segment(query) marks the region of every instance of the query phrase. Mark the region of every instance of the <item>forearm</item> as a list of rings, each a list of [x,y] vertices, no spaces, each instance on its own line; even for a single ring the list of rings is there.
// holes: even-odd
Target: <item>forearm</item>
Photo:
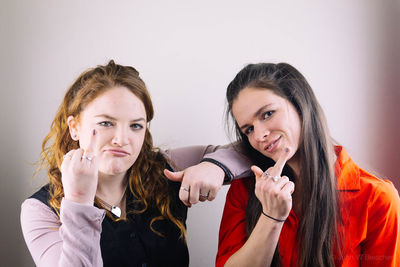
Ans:
[[[252,163],[241,151],[237,143],[235,143],[217,147],[212,151],[204,155],[203,160],[211,160],[220,163],[216,165],[222,165],[224,170],[227,175],[230,175],[230,179],[235,179],[245,177],[251,175],[252,173],[250,169]]]
[[[66,210],[64,204],[72,204],[63,202],[61,210],[61,220],[48,206],[36,199],[28,199],[22,204],[21,217],[21,225],[25,240],[29,250],[37,266],[102,266],[102,261],[99,241],[101,229],[101,223],[104,216],[104,211],[89,206],[82,209],[73,204],[71,209],[71,205],[67,205]],[[77,207],[81,212],[75,213]]]
[[[237,144],[235,143],[221,146],[214,146],[210,145],[206,146],[192,146],[173,149],[162,152],[167,160],[170,162],[174,171],[182,170],[199,163],[203,160],[211,159],[212,161],[216,161],[226,167],[225,172],[234,179],[236,178],[248,176],[251,172],[250,167],[251,163],[240,151]]]
[[[220,146],[215,146],[209,145],[207,146],[190,146],[171,149],[166,150],[161,152],[164,156],[169,162],[174,171],[183,170],[194,165],[198,164],[203,158],[206,155],[214,152],[220,148]]]
[[[283,224],[284,223],[279,222],[275,222],[261,215],[257,223],[248,239],[244,245],[234,254],[227,261],[224,266],[228,267],[235,266],[245,267],[270,266],[279,238]]]
[[[60,236],[63,242],[60,260],[60,266],[102,266],[102,261],[100,245],[101,228],[101,224],[104,217],[104,211],[94,213],[89,211],[95,207],[79,204],[64,199],[61,204],[61,208],[60,219],[62,224],[60,228]]]

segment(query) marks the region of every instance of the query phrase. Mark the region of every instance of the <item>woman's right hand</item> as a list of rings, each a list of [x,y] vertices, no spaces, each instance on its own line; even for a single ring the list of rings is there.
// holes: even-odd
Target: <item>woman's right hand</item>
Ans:
[[[61,176],[64,192],[64,198],[79,203],[84,204],[93,205],[98,183],[98,162],[93,152],[96,146],[96,131],[94,130],[87,150],[81,148],[69,151],[64,157],[61,167],[62,176]]]
[[[292,195],[295,186],[294,183],[289,180],[287,176],[281,176],[282,171],[285,164],[288,159],[289,153],[288,149],[282,153],[274,166],[267,169],[267,175],[257,166],[250,167],[256,176],[255,194],[259,201],[261,202],[264,213],[278,220],[285,220],[288,216],[292,207]]]

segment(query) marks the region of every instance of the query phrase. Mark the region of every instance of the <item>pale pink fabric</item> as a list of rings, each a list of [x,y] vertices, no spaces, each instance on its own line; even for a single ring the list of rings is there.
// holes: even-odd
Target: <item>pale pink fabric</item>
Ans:
[[[60,220],[52,210],[43,203],[36,199],[28,199],[23,202],[21,209],[21,223],[23,234],[29,250],[36,265],[45,267],[64,266],[102,266],[102,261],[100,247],[101,224],[105,215],[105,211],[92,206],[77,203],[63,199],[61,203],[60,214]]]
[[[252,173],[250,169],[251,163],[242,153],[239,153],[240,149],[235,145],[230,144],[222,146],[198,146],[184,147],[171,150],[168,150],[164,152],[166,158],[171,160],[176,163],[178,168],[175,168],[175,166],[170,166],[175,170],[182,170],[193,165],[198,163],[202,158],[208,158],[213,159],[221,163],[226,166],[228,170],[232,173],[234,179],[237,178],[247,177]]]

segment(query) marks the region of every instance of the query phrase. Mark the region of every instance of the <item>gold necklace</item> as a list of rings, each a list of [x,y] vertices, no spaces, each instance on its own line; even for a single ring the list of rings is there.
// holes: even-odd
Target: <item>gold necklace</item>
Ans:
[[[121,208],[119,207],[121,202],[124,197],[126,193],[127,187],[125,187],[125,189],[119,201],[114,205],[112,205],[103,200],[99,197],[96,194],[96,197],[97,199],[104,208],[109,211],[117,217],[120,218],[122,213]]]

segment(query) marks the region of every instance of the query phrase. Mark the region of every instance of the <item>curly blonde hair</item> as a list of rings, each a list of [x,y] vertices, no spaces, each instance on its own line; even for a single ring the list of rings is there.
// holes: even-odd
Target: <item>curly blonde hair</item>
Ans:
[[[61,200],[64,195],[60,169],[63,157],[70,150],[79,148],[78,142],[73,140],[70,135],[67,120],[70,115],[79,119],[79,115],[94,99],[108,90],[120,86],[125,87],[141,100],[145,106],[147,123],[152,120],[154,113],[152,102],[145,84],[139,76],[139,72],[134,67],[118,65],[112,59],[107,65],[89,69],[82,73],[68,89],[52,123],[49,132],[42,142],[41,153],[38,163],[38,170],[47,169],[49,180],[50,194],[49,205],[59,214]],[[164,176],[163,171],[166,166],[166,162],[159,152],[153,145],[152,137],[150,131],[146,128],[144,142],[139,155],[132,167],[127,171],[129,191],[137,198],[140,209],[131,212],[136,213],[144,213],[149,206],[157,208],[162,215],[152,219],[150,223],[151,230],[160,235],[153,227],[154,221],[166,219],[170,221],[178,227],[181,233],[180,237],[186,240],[186,232],[184,222],[174,216],[171,211],[172,197],[169,192],[168,179]],[[108,211],[108,216],[112,217]]]

